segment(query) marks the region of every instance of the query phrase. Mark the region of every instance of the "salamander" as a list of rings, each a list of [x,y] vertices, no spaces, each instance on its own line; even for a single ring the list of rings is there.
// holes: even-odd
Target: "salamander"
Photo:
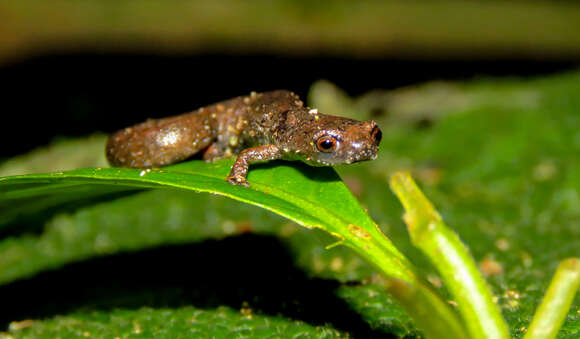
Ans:
[[[166,166],[186,159],[200,152],[204,160],[210,161],[238,155],[226,180],[233,185],[248,186],[247,175],[250,163],[277,159],[302,161],[312,166],[330,166],[376,159],[382,133],[375,121],[361,121],[319,113],[317,109],[306,107],[296,94],[284,89],[261,93],[253,92],[249,95],[238,97],[200,108],[188,113],[160,119],[150,119],[142,123],[118,131],[109,137],[106,148],[106,156],[111,166],[135,168],[153,168]]]

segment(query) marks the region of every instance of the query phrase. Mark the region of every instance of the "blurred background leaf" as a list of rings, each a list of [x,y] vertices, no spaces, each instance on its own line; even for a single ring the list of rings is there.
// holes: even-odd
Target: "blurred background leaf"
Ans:
[[[580,56],[580,38],[577,33],[580,29],[580,5],[574,1],[497,1],[493,2],[445,0],[431,1],[321,1],[263,0],[255,1],[219,0],[184,1],[124,0],[112,2],[97,0],[70,1],[62,0],[47,2],[40,0],[5,0],[0,7],[3,19],[0,38],[1,54],[5,60],[30,53],[37,53],[60,47],[82,46],[86,48],[121,52],[144,51],[159,53],[184,53],[218,51],[291,53],[305,55],[327,53],[354,56],[386,56],[423,57],[426,50],[433,56],[440,57],[452,54],[464,57],[499,56],[522,56],[560,59]]]

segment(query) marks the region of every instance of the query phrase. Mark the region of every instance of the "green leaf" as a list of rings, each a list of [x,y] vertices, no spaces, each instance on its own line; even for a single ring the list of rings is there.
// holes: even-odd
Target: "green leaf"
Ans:
[[[29,321],[13,322],[10,326],[11,332],[9,338],[81,338],[85,337],[100,338],[211,338],[274,338],[279,337],[332,339],[344,337],[343,333],[329,327],[316,327],[300,321],[289,322],[286,318],[253,314],[251,309],[243,308],[237,311],[224,307],[220,307],[214,310],[204,310],[191,307],[184,307],[175,309],[158,309],[144,308],[136,310],[126,309],[121,309],[105,312],[79,313],[66,316],[59,316],[51,320],[42,322]]]
[[[231,185],[224,181],[233,160],[228,159],[210,164],[199,161],[193,161],[162,169],[146,170],[111,168],[84,169],[45,174],[35,174],[0,178],[0,215],[11,216],[24,204],[34,209],[51,208],[76,200],[80,197],[90,197],[132,188],[173,188],[215,193],[256,205],[276,213],[309,228],[317,227],[325,230],[351,246],[368,246],[371,239],[375,240],[375,255],[382,257],[385,268],[393,277],[411,281],[413,275],[405,259],[380,231],[364,211],[358,205],[356,200],[331,168],[314,168],[295,163],[291,166],[280,166],[269,164],[254,167],[248,176],[253,187],[247,188]]]
[[[233,160],[229,159],[209,164],[199,161],[192,161],[163,169],[143,170],[116,168],[84,169],[45,174],[34,174],[0,178],[0,204],[0,214],[11,215],[10,211],[19,211],[18,206],[39,204],[41,208],[52,207],[76,200],[78,196],[100,195],[104,192],[115,192],[126,187],[135,188],[173,188],[215,193],[256,205],[276,213],[306,227],[323,229],[338,238],[338,242],[350,247],[383,271],[393,281],[388,285],[406,308],[417,314],[439,313],[439,318],[419,316],[414,319],[421,328],[434,338],[441,338],[450,333],[457,337],[463,337],[463,328],[454,312],[416,275],[412,266],[384,235],[378,227],[359,206],[356,200],[331,168],[312,168],[298,163],[291,166],[255,166],[248,178],[252,186],[248,188],[231,185],[224,181]],[[95,194],[86,189],[91,185],[98,187]],[[60,199],[51,199],[51,194],[60,195]]]

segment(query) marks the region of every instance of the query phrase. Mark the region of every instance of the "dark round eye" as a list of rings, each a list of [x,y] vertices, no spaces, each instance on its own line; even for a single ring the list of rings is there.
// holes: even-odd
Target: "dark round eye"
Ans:
[[[322,136],[316,141],[317,149],[322,152],[333,152],[336,147],[337,139],[331,136]]]

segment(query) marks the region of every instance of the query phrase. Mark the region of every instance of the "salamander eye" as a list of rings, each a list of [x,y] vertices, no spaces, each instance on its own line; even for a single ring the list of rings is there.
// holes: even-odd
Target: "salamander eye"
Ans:
[[[316,141],[317,149],[322,152],[330,152],[334,151],[336,147],[337,141],[335,137],[330,136],[326,135],[328,136],[323,136],[321,137]]]

